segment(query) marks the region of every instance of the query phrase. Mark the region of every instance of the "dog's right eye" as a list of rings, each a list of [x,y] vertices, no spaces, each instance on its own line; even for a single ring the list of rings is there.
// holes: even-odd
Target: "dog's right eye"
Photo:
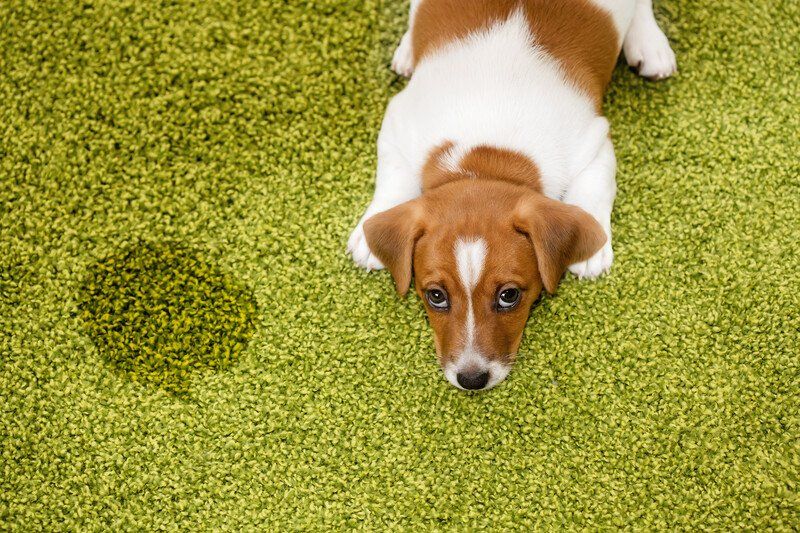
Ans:
[[[426,291],[426,298],[428,302],[433,308],[437,310],[442,311],[449,309],[449,302],[447,294],[443,289],[435,288],[431,288]]]

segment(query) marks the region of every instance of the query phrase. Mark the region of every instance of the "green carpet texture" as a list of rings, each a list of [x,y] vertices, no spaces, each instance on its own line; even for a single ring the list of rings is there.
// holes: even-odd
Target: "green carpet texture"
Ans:
[[[505,383],[486,393],[468,394],[448,385],[436,363],[431,332],[417,296],[397,297],[388,272],[364,273],[344,254],[347,237],[372,196],[378,130],[387,101],[406,84],[387,65],[406,24],[407,4],[400,0],[233,1],[134,0],[0,1],[0,531],[267,530],[271,531],[544,529],[798,530],[800,517],[800,3],[795,0],[662,0],[655,10],[676,51],[680,73],[662,84],[644,81],[619,63],[605,103],[618,158],[618,194],[613,220],[616,260],[610,275],[594,283],[566,277],[557,294],[534,305],[515,368]]]

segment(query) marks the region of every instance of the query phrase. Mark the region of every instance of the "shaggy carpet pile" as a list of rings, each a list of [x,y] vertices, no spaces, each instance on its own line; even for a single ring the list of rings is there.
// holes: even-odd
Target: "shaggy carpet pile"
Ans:
[[[663,84],[644,81],[619,64],[605,102],[619,163],[619,191],[613,221],[616,262],[610,275],[595,283],[566,278],[557,295],[543,298],[531,315],[515,370],[504,384],[488,393],[466,394],[448,385],[435,362],[432,338],[419,300],[397,298],[389,274],[361,272],[344,254],[346,238],[371,197],[377,133],[385,104],[404,84],[387,66],[406,23],[406,3],[393,0],[321,0],[310,2],[127,0],[40,1],[0,1],[0,530],[181,530],[502,529],[797,529],[800,525],[800,73],[800,3],[792,0],[663,0],[655,8],[677,54],[680,74]]]

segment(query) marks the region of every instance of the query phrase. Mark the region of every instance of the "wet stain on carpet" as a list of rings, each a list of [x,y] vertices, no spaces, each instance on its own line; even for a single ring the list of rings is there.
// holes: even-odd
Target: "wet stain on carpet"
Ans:
[[[156,386],[176,395],[184,396],[189,394],[192,381],[199,373],[227,368],[235,362],[253,334],[256,312],[255,298],[246,286],[221,268],[203,252],[174,242],[142,242],[98,262],[91,268],[81,289],[80,311],[86,330],[105,359],[130,379]]]

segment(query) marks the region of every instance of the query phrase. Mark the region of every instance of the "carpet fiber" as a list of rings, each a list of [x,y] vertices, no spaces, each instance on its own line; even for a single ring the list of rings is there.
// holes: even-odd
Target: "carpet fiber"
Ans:
[[[465,394],[446,383],[435,362],[431,334],[418,298],[398,299],[388,274],[358,271],[344,254],[346,237],[372,195],[376,135],[386,102],[404,83],[387,69],[391,53],[404,28],[406,6],[399,0],[322,0],[314,2],[5,1],[0,7],[0,530],[254,529],[468,529],[480,527],[790,529],[800,528],[800,112],[797,44],[800,40],[800,2],[662,0],[655,8],[677,53],[680,75],[658,85],[637,78],[620,63],[605,103],[619,160],[619,193],[613,219],[616,259],[611,275],[595,283],[566,279],[556,296],[544,298],[532,311],[516,368],[505,384],[486,394]]]

